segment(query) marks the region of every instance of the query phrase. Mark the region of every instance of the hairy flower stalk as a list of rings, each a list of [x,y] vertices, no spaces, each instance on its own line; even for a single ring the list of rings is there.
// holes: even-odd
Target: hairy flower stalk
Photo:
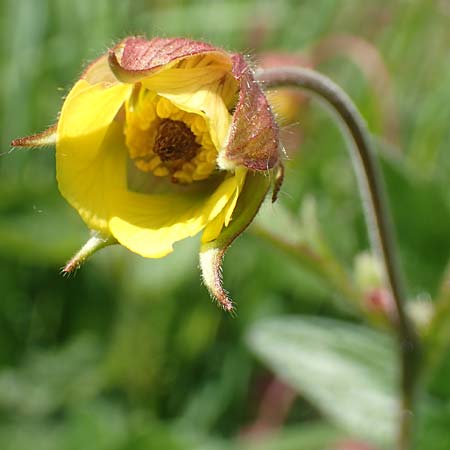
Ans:
[[[413,326],[406,314],[404,304],[406,298],[395,247],[391,223],[386,204],[381,175],[364,121],[353,103],[341,88],[324,76],[310,69],[287,67],[283,68],[260,70],[256,76],[267,88],[288,87],[296,87],[309,92],[325,102],[335,112],[349,134],[354,145],[349,146],[360,189],[370,237],[375,251],[383,262],[386,280],[392,292],[396,309],[394,328],[397,333],[399,350],[401,357],[401,384],[402,398],[400,416],[400,426],[398,438],[398,450],[408,450],[412,445],[412,426],[415,390],[418,374],[418,367],[420,351],[418,338]]]
[[[267,100],[243,56],[204,43],[180,38],[173,39],[128,37],[88,66],[66,97],[57,124],[43,133],[12,141],[12,146],[25,147],[56,145],[56,174],[61,195],[75,208],[94,235],[63,269],[67,273],[76,269],[86,258],[99,249],[116,242],[144,257],[161,258],[172,252],[174,243],[202,232],[200,261],[204,281],[211,294],[225,310],[231,311],[233,306],[222,286],[220,274],[223,255],[229,245],[250,223],[271,186],[279,189],[280,157],[279,132]]]

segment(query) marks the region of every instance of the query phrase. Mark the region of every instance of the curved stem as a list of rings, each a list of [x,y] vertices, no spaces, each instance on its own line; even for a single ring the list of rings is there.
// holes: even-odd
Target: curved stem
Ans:
[[[412,437],[412,414],[414,395],[418,372],[419,342],[413,326],[405,313],[404,302],[406,298],[395,247],[392,227],[385,199],[385,194],[380,171],[366,126],[358,110],[345,92],[328,78],[312,70],[298,67],[287,67],[261,70],[256,73],[257,80],[263,82],[265,88],[296,87],[310,92],[330,106],[344,125],[354,144],[349,146],[362,198],[366,220],[372,245],[384,264],[386,280],[390,286],[396,309],[395,329],[397,334],[401,359],[401,416],[398,440],[398,450],[405,450],[410,448]]]

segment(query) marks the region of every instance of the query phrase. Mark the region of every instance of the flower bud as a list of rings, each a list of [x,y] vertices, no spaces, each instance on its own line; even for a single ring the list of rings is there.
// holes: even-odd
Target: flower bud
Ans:
[[[396,309],[394,304],[394,300],[390,291],[384,284],[383,273],[383,269],[379,260],[373,254],[366,252],[358,254],[355,260],[355,264],[354,273],[356,284],[359,288],[361,292],[363,300],[363,306],[367,312],[377,319],[384,321],[387,319],[392,322],[396,320]]]

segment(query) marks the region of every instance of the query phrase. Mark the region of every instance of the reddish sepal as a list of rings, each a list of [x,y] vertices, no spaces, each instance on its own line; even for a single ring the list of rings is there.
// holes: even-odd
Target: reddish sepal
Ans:
[[[191,40],[182,38],[156,38],[149,40],[139,37],[131,37],[124,40],[109,53],[109,62],[111,69],[118,79],[123,82],[135,82],[144,77],[149,75],[164,66],[177,60],[202,54],[211,53],[216,53],[229,61],[229,57],[227,53],[206,43]]]
[[[237,165],[243,165],[254,170],[268,170],[274,167],[279,163],[280,155],[279,129],[267,100],[261,88],[254,78],[250,68],[241,54],[232,55],[233,66],[232,71],[240,86],[239,98],[233,117],[229,139],[225,153],[225,159]]]

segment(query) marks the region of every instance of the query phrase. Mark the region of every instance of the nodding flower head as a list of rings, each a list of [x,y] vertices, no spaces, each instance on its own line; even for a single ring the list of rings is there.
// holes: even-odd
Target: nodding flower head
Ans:
[[[90,253],[110,242],[119,243],[137,254],[151,258],[160,258],[172,252],[174,243],[201,232],[201,265],[205,284],[226,310],[233,308],[220,282],[220,266],[224,251],[252,220],[281,167],[279,131],[266,98],[242,55],[227,52],[206,43],[180,38],[173,39],[128,37],[88,66],[66,97],[56,126],[43,133],[13,141],[14,146],[41,146],[54,143],[56,147],[56,174],[61,194],[78,212],[86,224],[96,235],[85,246],[88,252],[81,250],[66,267],[69,272]]]

